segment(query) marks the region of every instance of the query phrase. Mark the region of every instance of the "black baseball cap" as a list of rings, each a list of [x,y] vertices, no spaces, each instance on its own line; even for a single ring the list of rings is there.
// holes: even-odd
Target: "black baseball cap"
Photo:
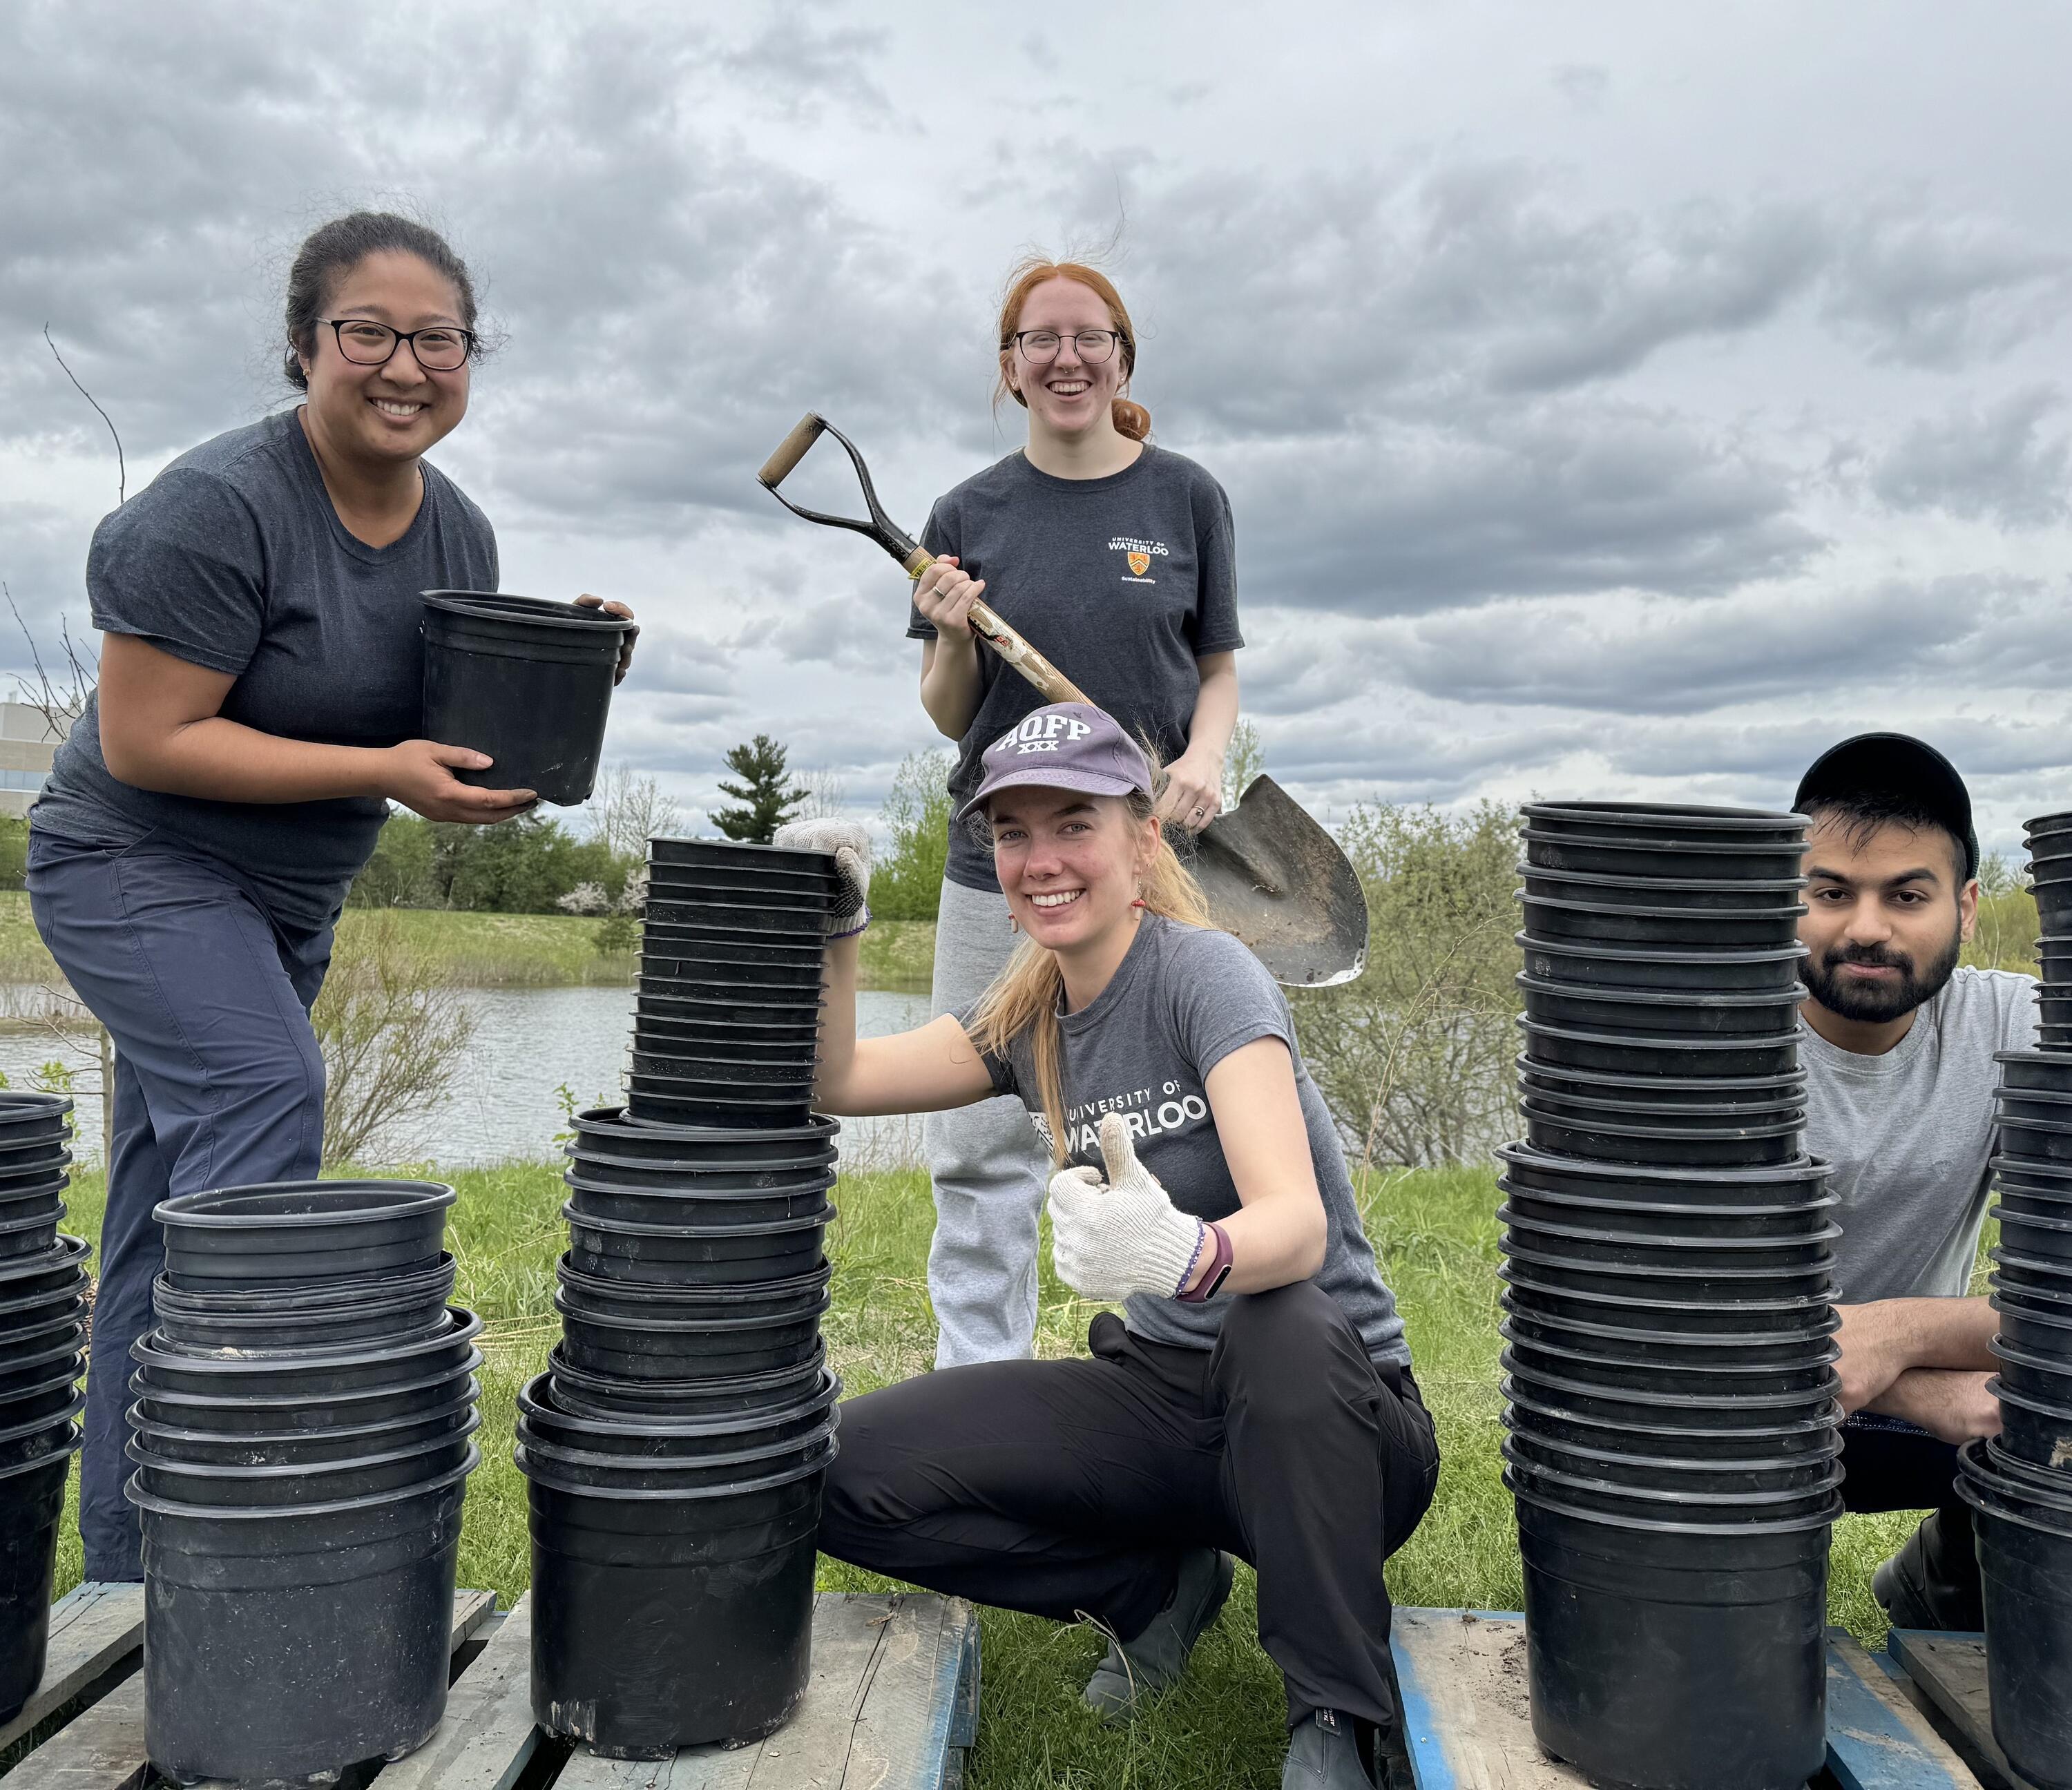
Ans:
[[[1980,856],[1968,792],[1955,768],[1942,753],[1918,739],[1896,733],[1880,732],[1853,736],[1825,751],[1803,776],[1792,805],[1800,813],[1823,800],[1881,794],[1898,798],[1922,809],[1963,844],[1965,880],[1976,875]]]

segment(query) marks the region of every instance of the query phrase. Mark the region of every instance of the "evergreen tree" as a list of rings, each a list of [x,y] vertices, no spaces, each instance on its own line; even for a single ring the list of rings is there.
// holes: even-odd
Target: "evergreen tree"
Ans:
[[[726,755],[726,765],[741,781],[719,780],[719,790],[741,805],[716,810],[710,817],[726,837],[742,842],[770,844],[778,827],[790,819],[804,799],[786,775],[786,749],[759,733],[751,742],[731,748]]]

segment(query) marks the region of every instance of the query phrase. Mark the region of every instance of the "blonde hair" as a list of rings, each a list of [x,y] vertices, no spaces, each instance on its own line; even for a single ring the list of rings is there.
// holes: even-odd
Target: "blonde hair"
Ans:
[[[1008,964],[981,996],[973,1016],[971,1041],[980,1052],[1004,1057],[1010,1045],[1026,1035],[1030,1037],[1039,1098],[1050,1127],[1054,1164],[1063,1165],[1068,1154],[1063,1084],[1062,1038],[1059,1013],[1064,991],[1062,971],[1055,953],[1025,938]],[[1206,898],[1191,872],[1180,861],[1161,830],[1153,860],[1143,877],[1139,895],[1148,913],[1199,928],[1213,926]],[[1137,790],[1124,799],[1132,823],[1140,829],[1155,813],[1155,795]],[[1153,788],[1162,788],[1166,778],[1153,758]]]
[[[1123,363],[1123,385],[1125,389],[1135,368],[1137,346],[1133,322],[1116,286],[1100,270],[1078,261],[1056,261],[1031,255],[1018,263],[1010,273],[997,326],[1001,366],[994,392],[994,404],[1009,396],[1026,409],[1027,399],[1009,384],[1006,373],[1022,309],[1032,291],[1051,279],[1063,278],[1081,285],[1095,293],[1107,308],[1117,337]],[[1147,408],[1120,395],[1111,402],[1112,419],[1117,432],[1140,442],[1149,439],[1152,421]]]

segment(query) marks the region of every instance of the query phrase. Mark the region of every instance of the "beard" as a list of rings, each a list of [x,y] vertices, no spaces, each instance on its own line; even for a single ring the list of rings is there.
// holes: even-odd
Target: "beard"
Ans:
[[[1962,947],[1961,933],[1954,930],[1948,944],[1923,971],[1918,969],[1914,958],[1904,952],[1879,946],[1841,946],[1803,961],[1799,977],[1815,1000],[1840,1018],[1856,1022],[1881,1023],[1897,1019],[1933,999],[1948,983],[1959,962]],[[1842,978],[1840,967],[1850,963],[1889,967],[1899,973],[1890,983],[1866,983]]]

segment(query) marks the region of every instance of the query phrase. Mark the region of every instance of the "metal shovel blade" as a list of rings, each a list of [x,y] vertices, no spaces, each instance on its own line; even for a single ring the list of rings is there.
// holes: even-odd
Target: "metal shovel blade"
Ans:
[[[1368,936],[1368,912],[1363,890],[1342,848],[1325,829],[1268,776],[1252,782],[1235,808],[1223,814],[1195,839],[1190,860],[1185,835],[1175,829],[1172,837],[1199,882],[1216,922],[1248,946],[1283,987],[1324,987],[1349,982],[1362,974]]]

